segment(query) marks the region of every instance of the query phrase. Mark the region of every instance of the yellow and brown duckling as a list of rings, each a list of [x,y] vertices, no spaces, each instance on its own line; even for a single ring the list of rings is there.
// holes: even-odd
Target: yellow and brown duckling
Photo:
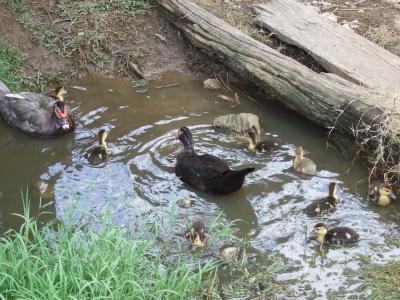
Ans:
[[[190,247],[200,247],[205,246],[207,242],[207,238],[208,234],[207,233],[207,228],[204,222],[200,220],[195,220],[197,221],[193,221],[191,229],[189,230],[185,233],[185,237],[188,239]]]
[[[369,194],[370,199],[377,204],[382,206],[386,206],[390,204],[392,201],[396,199],[396,197],[394,193],[393,192],[391,185],[387,183],[383,183],[379,181],[375,181],[370,185]]]
[[[75,127],[75,122],[69,108],[64,102],[64,95],[67,91],[62,87],[55,89],[55,96],[51,97],[40,94],[28,92],[12,93],[4,85],[0,85],[0,113],[9,125],[16,127],[25,132],[32,135],[44,137],[62,135],[73,131]]]
[[[340,201],[336,193],[337,189],[337,186],[335,182],[331,182],[330,184],[329,182],[329,196],[318,199],[315,200],[304,209],[304,211],[307,215],[312,216],[320,216],[330,212],[334,210],[336,206]]]
[[[304,152],[302,146],[296,146],[295,151],[295,157],[293,165],[295,171],[309,175],[314,175],[316,172],[316,165],[311,159],[305,158],[304,157]]]
[[[249,141],[248,149],[251,151],[256,152],[254,151],[263,152],[271,152],[278,149],[281,146],[282,142],[278,138],[273,136],[269,136],[260,141],[257,140],[258,136],[258,133],[255,127],[253,125],[252,131],[251,129],[248,133],[248,143]]]
[[[320,245],[327,244],[337,244],[341,245],[346,244],[351,244],[357,242],[359,239],[359,234],[352,229],[348,227],[337,227],[329,229],[325,223],[319,223],[314,226],[314,230],[317,235],[317,240],[322,244]]]
[[[98,132],[98,136],[99,144],[88,153],[87,158],[89,162],[93,165],[97,165],[103,162],[107,159],[108,153],[108,147],[106,141],[108,134],[106,130],[103,129]]]

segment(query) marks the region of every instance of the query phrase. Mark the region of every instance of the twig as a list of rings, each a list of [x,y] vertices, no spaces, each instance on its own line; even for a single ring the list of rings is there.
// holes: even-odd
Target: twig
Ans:
[[[168,88],[182,85],[179,83],[175,83],[173,84],[158,86],[154,87],[157,89]]]

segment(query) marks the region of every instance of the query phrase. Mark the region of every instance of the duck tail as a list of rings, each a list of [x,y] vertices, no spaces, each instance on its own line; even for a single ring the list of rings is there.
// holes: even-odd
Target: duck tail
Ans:
[[[0,92],[5,93],[6,93],[10,92],[9,88],[1,81],[0,82]]]
[[[233,176],[244,177],[248,174],[254,171],[256,169],[254,168],[244,168],[246,169],[238,170],[229,170],[225,172],[227,172],[229,176]]]

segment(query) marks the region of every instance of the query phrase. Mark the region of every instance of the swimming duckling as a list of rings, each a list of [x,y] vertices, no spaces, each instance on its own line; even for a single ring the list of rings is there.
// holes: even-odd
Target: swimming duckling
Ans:
[[[317,235],[317,240],[323,245],[324,243],[329,244],[349,244],[357,242],[359,239],[359,235],[352,229],[348,227],[337,227],[330,229],[328,229],[327,225],[323,223],[319,223],[314,226],[314,230]]]
[[[185,233],[185,235],[188,240],[191,247],[201,247],[206,245],[207,241],[206,242],[207,236],[207,230],[206,226],[204,222],[200,220],[197,220],[192,223],[192,228]]]
[[[315,200],[304,209],[304,211],[307,215],[312,216],[319,216],[332,211],[335,208],[336,204],[340,202],[339,198],[336,194],[337,186],[335,182],[331,182],[330,184],[329,182],[329,195],[326,197]]]
[[[293,165],[295,171],[303,173],[309,175],[314,175],[316,172],[316,165],[312,160],[303,157],[304,153],[302,146],[296,146],[295,153],[295,157]]]
[[[6,122],[10,125],[16,127],[29,134],[37,136],[53,136],[62,135],[73,131],[75,127],[75,123],[72,115],[68,107],[64,102],[64,95],[66,92],[64,88],[60,87],[55,90],[56,96],[51,97],[39,94],[29,92],[11,93],[5,86],[0,86],[0,112]]]
[[[371,200],[377,204],[382,206],[386,206],[390,204],[392,201],[396,199],[396,197],[394,193],[393,192],[391,185],[387,183],[383,183],[379,181],[376,181],[371,184],[369,191],[369,196]]]
[[[98,132],[99,145],[92,149],[87,156],[88,161],[93,165],[97,165],[103,162],[107,159],[108,153],[108,147],[106,141],[108,134],[106,130],[103,129]]]
[[[250,151],[267,152],[271,152],[278,149],[281,145],[281,141],[277,138],[272,136],[266,137],[266,138],[262,140],[257,142],[257,137],[258,133],[255,128],[253,125],[253,130],[248,131],[248,137],[249,135],[248,141],[249,143],[248,148]]]

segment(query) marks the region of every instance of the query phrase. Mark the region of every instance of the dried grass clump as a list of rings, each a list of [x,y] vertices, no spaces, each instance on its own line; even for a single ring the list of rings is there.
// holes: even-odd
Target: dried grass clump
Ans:
[[[366,37],[370,40],[380,45],[381,46],[397,55],[400,55],[400,37],[397,31],[392,28],[388,25],[380,25],[382,26],[376,28],[370,27],[366,33]]]
[[[373,124],[368,124],[364,122],[359,122],[358,128],[353,129],[359,151],[367,154],[367,158],[372,165],[370,172],[370,178],[379,176],[384,178],[388,182],[392,184],[400,184],[400,115],[387,109],[388,110],[383,111],[378,120]]]

